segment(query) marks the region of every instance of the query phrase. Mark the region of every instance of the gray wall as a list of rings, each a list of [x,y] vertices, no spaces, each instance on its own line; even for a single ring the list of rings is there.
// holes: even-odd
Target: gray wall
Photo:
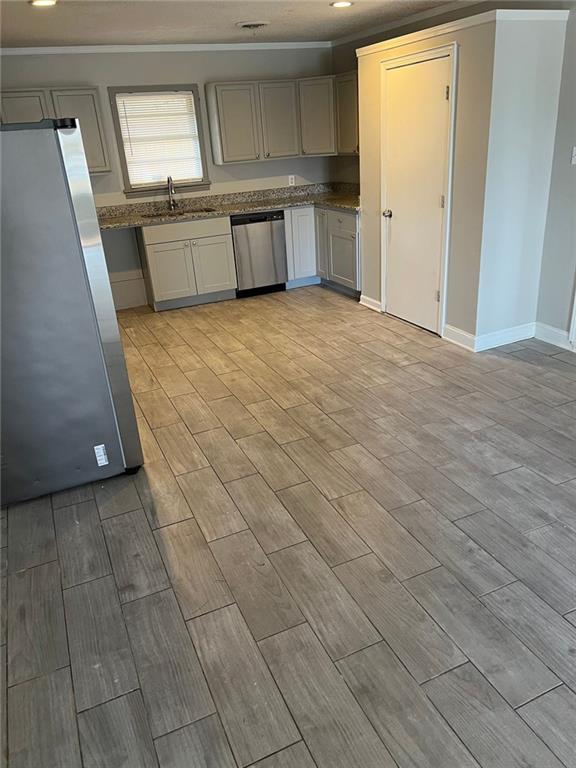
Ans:
[[[2,88],[16,88],[61,85],[95,85],[99,87],[104,116],[104,127],[111,158],[112,172],[91,176],[97,206],[126,203],[107,90],[107,86],[177,84],[198,83],[201,94],[210,178],[212,182],[211,193],[218,193],[287,186],[289,174],[296,175],[296,184],[330,181],[333,158],[299,158],[222,166],[215,166],[212,161],[203,84],[209,81],[287,78],[331,73],[331,49],[327,48],[296,49],[180,52],[176,53],[92,53],[7,56],[2,59]],[[125,308],[146,303],[144,282],[134,229],[103,231],[103,241],[116,308]]]
[[[330,73],[332,66],[331,48],[306,48],[301,49],[246,50],[232,51],[94,53],[5,56],[2,61],[2,88],[15,88],[60,85],[98,85],[104,112],[104,126],[111,154],[112,172],[93,176],[92,181],[97,204],[102,205],[126,202],[122,192],[123,187],[106,86],[198,83],[201,91],[204,122],[207,129],[204,84],[209,81],[287,78]],[[217,193],[288,185],[288,174],[295,174],[297,184],[329,181],[330,163],[329,158],[300,158],[223,166],[213,165],[207,135],[210,179],[213,183],[212,192]]]
[[[565,37],[566,21],[505,20],[497,22],[488,159],[483,226],[481,265],[476,336],[527,326],[528,334],[536,319],[557,120]]]
[[[576,146],[576,10],[572,10],[568,22],[553,166],[546,227],[537,318],[539,322],[567,332],[570,326],[576,279],[576,167],[570,164],[572,147]]]
[[[576,3],[541,0],[537,2],[483,2],[425,20],[336,46],[333,50],[333,72],[349,71],[355,67],[357,48],[495,8],[571,9],[567,33],[552,174],[550,186],[538,304],[538,321],[565,330],[569,328],[576,280],[576,168],[570,165],[571,148],[576,142]],[[449,283],[449,311],[447,323],[475,335],[476,329],[477,271],[480,261],[483,196],[481,189],[485,179],[487,147],[482,139],[474,151],[474,139],[480,135],[483,121],[488,119],[491,94],[491,61],[494,41],[487,40],[460,60],[466,67],[466,74],[460,68],[460,87],[464,76],[480,77],[478,98],[469,102],[465,125],[457,126],[456,158],[468,156],[469,162],[465,175],[454,180],[454,217],[462,213],[464,226],[452,223],[453,252],[458,253],[456,272],[452,271]],[[363,219],[363,293],[369,298],[380,301],[380,190],[377,178],[380,153],[377,131],[373,126],[361,128],[360,170]],[[361,120],[379,123],[377,100],[369,89],[360,98]],[[340,172],[353,174],[353,169],[339,166]],[[533,284],[530,299],[534,303]],[[459,111],[464,108],[460,100]]]
[[[360,163],[362,226],[362,294],[379,303],[381,299],[381,160],[380,151],[381,135],[380,84],[382,60],[457,42],[459,46],[457,107],[453,178],[453,211],[451,227],[451,251],[448,278],[446,323],[473,335],[476,331],[478,286],[482,241],[482,230],[490,116],[495,29],[495,22],[490,22],[393,49],[384,53],[374,53],[360,58]]]

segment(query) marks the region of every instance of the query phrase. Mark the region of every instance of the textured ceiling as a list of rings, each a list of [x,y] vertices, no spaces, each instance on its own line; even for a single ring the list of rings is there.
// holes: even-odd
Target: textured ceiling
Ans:
[[[37,9],[30,6],[26,0],[2,0],[0,4],[1,20],[1,41],[3,46],[42,46],[116,44],[175,44],[192,43],[329,41],[353,34],[369,34],[374,29],[412,14],[447,5],[446,0],[356,0],[350,9],[333,9],[327,0],[150,0],[62,0],[53,8]],[[237,28],[235,23],[248,20],[269,21],[270,25],[254,33]]]

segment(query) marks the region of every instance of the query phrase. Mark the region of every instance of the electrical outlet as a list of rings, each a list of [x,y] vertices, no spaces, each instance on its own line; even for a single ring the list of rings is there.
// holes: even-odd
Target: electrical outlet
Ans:
[[[293,175],[289,175],[288,178],[288,185],[290,186],[294,186],[295,184],[295,176]]]
[[[572,149],[571,159],[571,163],[572,165],[576,165],[576,147],[575,145]]]

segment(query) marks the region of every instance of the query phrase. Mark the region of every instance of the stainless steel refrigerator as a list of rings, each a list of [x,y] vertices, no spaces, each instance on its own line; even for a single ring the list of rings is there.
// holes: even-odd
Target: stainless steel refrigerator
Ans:
[[[1,236],[2,394],[2,503],[20,501],[137,469],[143,460],[129,384],[80,129],[75,119],[1,126]]]

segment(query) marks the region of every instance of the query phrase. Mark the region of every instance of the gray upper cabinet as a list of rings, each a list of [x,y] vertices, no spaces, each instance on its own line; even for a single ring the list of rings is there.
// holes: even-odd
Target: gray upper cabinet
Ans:
[[[11,123],[17,123],[38,122],[45,118],[52,117],[49,95],[45,90],[33,90],[14,91],[3,91],[1,99],[1,115],[2,123],[6,124]]]
[[[265,158],[274,158],[296,156],[300,154],[300,148],[297,83],[293,81],[269,81],[259,83],[260,104],[262,125],[264,154]]]
[[[102,115],[97,87],[62,87],[60,88],[43,88],[14,91],[4,91],[1,100],[1,115],[3,123],[37,122],[45,118],[58,117],[76,117],[79,121],[89,170],[92,174],[110,171],[108,151],[102,123]]]
[[[357,72],[350,72],[336,77],[335,85],[336,93],[337,139],[338,154],[357,155],[359,151],[358,124],[358,95]]]
[[[336,154],[335,98],[334,93],[334,77],[326,77],[310,78],[299,81],[299,98],[302,146],[302,153],[306,155],[325,155]]]
[[[305,155],[333,155],[337,153],[335,78],[330,75],[296,80],[275,80],[252,82],[212,83],[205,85],[214,163],[219,164],[245,162]],[[355,148],[357,144],[356,110],[348,122],[356,132]],[[346,137],[348,143],[354,140]]]
[[[101,113],[97,89],[91,88],[64,88],[62,89],[52,89],[51,93],[56,117],[75,117],[79,120],[88,166],[92,173],[106,172],[110,170],[107,150],[102,123]]]
[[[213,152],[215,164],[260,160],[262,152],[258,100],[258,87],[256,82],[239,82],[235,83],[225,83],[209,84],[206,88]]]

